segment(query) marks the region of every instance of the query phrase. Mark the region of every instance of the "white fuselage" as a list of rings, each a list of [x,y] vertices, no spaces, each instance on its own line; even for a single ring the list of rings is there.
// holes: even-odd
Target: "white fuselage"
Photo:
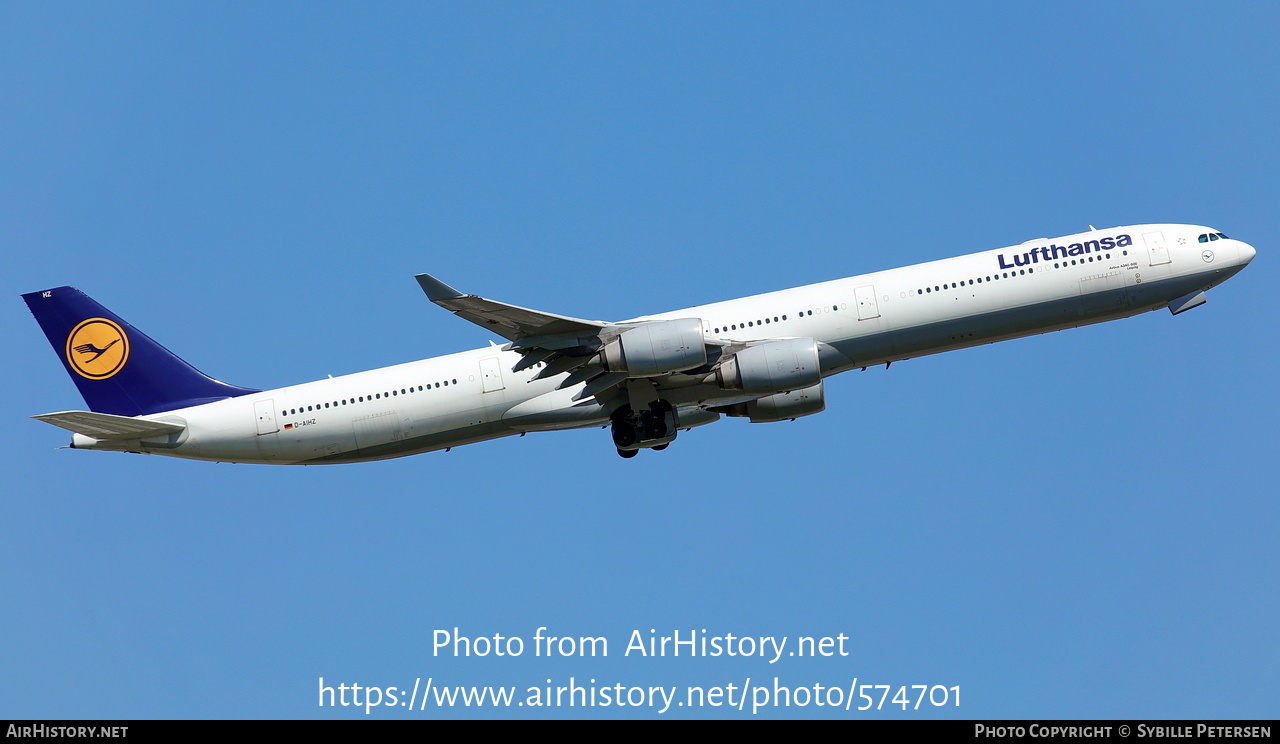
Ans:
[[[1253,258],[1254,248],[1199,226],[1164,224],[1120,227],[1052,239],[639,318],[634,320],[700,318],[707,338],[743,342],[780,338],[814,338],[822,344],[822,375],[971,346],[1130,316],[1166,306],[1173,300],[1216,285],[1238,272]],[[166,439],[100,442],[76,433],[72,443],[77,448],[123,450],[223,462],[311,464],[380,460],[527,432],[607,424],[608,412],[590,400],[572,401],[581,384],[556,391],[564,375],[533,381],[539,367],[511,372],[521,357],[517,352],[490,347],[237,397],[142,418],[185,424],[185,431]],[[696,408],[738,402],[748,397],[703,381],[658,381],[660,394],[681,409],[681,428],[711,422],[716,416]],[[1212,242],[1197,241],[1204,234],[1215,234]]]

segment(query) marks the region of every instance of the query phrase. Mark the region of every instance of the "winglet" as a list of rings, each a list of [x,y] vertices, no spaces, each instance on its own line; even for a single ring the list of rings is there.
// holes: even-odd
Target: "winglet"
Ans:
[[[420,274],[415,277],[425,293],[432,302],[437,302],[465,297],[466,295],[451,287],[428,274]]]

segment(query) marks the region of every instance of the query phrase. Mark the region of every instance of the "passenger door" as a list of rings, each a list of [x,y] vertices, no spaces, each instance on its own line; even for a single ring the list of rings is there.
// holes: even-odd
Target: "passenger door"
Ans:
[[[855,288],[855,297],[857,304],[859,320],[866,320],[878,318],[880,314],[873,285],[865,285],[860,287]]]
[[[479,365],[482,378],[483,390],[486,393],[504,389],[498,357],[489,357],[480,360]]]
[[[1149,266],[1156,266],[1170,263],[1170,258],[1162,231],[1151,231],[1143,234],[1143,238],[1147,248],[1149,257]]]
[[[264,400],[255,401],[254,406],[257,431],[258,436],[277,432],[279,429],[274,412],[275,408],[273,399],[266,399]]]

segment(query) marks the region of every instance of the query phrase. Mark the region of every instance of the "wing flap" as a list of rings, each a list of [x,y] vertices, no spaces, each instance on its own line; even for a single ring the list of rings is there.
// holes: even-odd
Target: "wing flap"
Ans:
[[[184,430],[185,426],[179,424],[84,411],[65,411],[32,416],[32,418],[99,440],[131,440],[170,435]]]

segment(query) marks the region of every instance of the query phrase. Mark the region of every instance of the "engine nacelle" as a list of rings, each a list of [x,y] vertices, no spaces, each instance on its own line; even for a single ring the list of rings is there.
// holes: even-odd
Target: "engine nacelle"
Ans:
[[[601,350],[600,357],[609,372],[625,372],[632,377],[647,377],[684,371],[705,365],[708,361],[703,336],[702,320],[695,318],[647,322],[623,332]]]
[[[738,352],[720,366],[716,373],[718,385],[727,390],[741,390],[748,393],[772,393],[796,390],[813,386],[821,382],[818,343],[812,338],[774,340],[753,345]]]
[[[822,412],[825,408],[823,386],[820,381],[817,385],[789,392],[774,394],[754,400],[714,409],[731,417],[747,417],[753,423],[762,423],[782,421]]]

